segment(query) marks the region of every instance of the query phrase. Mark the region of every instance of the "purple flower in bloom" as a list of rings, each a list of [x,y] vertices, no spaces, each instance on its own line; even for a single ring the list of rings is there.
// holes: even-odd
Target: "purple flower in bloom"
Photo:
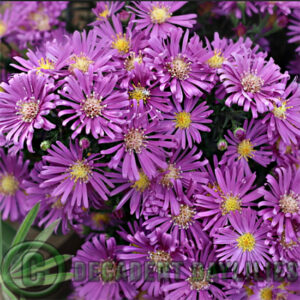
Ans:
[[[159,172],[155,179],[156,183],[155,187],[156,197],[163,200],[164,202],[163,210],[167,211],[170,206],[171,210],[171,213],[178,215],[180,212],[180,200],[187,205],[193,205],[189,199],[192,194],[199,184],[208,184],[207,173],[199,170],[209,162],[205,159],[201,162],[202,151],[197,152],[197,148],[193,147],[192,149],[186,149],[183,153],[179,147],[170,158],[166,167],[164,168],[160,166]],[[189,189],[185,194],[184,188]]]
[[[293,11],[292,17],[290,20],[291,24],[288,26],[288,30],[287,35],[292,37],[287,41],[291,43],[299,42],[300,40],[300,26],[299,28],[300,22],[300,9],[297,9]],[[296,49],[296,52],[300,53],[300,47],[299,45]]]
[[[86,158],[83,157],[83,152],[77,141],[74,145],[71,141],[68,148],[57,140],[56,145],[53,143],[47,155],[43,156],[44,164],[40,175],[43,181],[40,185],[40,188],[52,188],[51,195],[53,197],[59,197],[62,205],[64,205],[68,202],[70,202],[70,208],[75,206],[88,208],[92,205],[97,207],[97,204],[104,200],[108,200],[107,195],[109,192],[105,184],[111,187],[114,187],[109,180],[102,173],[104,172],[99,168],[107,166],[105,165],[107,164],[95,162],[100,159],[100,154],[92,154]]]
[[[259,208],[263,207],[258,213],[264,220],[271,219],[271,226],[276,228],[277,232],[280,237],[285,231],[285,240],[288,244],[292,241],[298,241],[300,232],[298,233],[292,224],[300,225],[300,189],[299,185],[300,175],[300,170],[290,166],[288,167],[275,168],[276,179],[270,174],[266,176],[270,190],[266,190],[262,186],[259,191],[264,197],[264,201],[260,201],[258,204]]]
[[[192,28],[196,21],[197,20],[193,20],[198,16],[195,14],[189,14],[177,16],[173,16],[173,13],[187,3],[186,1],[151,1],[147,2],[144,1],[134,2],[135,7],[130,7],[136,14],[138,18],[131,21],[137,24],[135,29],[138,31],[143,30],[145,35],[149,35],[149,32],[151,37],[164,37],[171,32],[178,29],[177,25],[184,27]]]
[[[254,3],[246,1],[245,2],[241,1],[220,1],[217,6],[214,10],[215,13],[222,15],[234,14],[236,18],[241,19],[242,17],[242,13],[243,9],[244,9],[247,15],[251,17],[254,13],[258,13],[258,10]]]
[[[232,55],[233,61],[225,61],[220,71],[220,79],[223,84],[228,95],[225,103],[228,107],[235,103],[243,107],[244,111],[248,111],[251,110],[254,118],[257,118],[258,113],[263,113],[274,108],[272,102],[279,103],[279,97],[284,93],[285,84],[280,81],[290,76],[286,73],[281,75],[279,66],[275,65],[272,57],[268,62],[261,56],[253,56],[251,51],[244,49],[243,53],[233,53]]]
[[[174,136],[178,141],[182,149],[186,149],[186,143],[190,149],[196,142],[197,144],[201,143],[201,136],[200,132],[210,132],[210,128],[203,124],[213,123],[211,122],[213,121],[207,118],[213,113],[213,110],[208,110],[209,108],[206,104],[206,102],[199,103],[197,98],[193,98],[191,99],[185,99],[184,104],[184,109],[179,105],[169,114],[164,114],[164,121],[161,122],[162,126],[169,128],[172,135],[174,131]]]
[[[209,235],[213,236],[217,230],[228,223],[228,218],[232,212],[238,211],[240,212],[244,207],[255,206],[254,201],[261,197],[256,188],[255,190],[253,184],[256,178],[256,174],[255,173],[245,176],[244,171],[239,165],[235,163],[229,167],[226,167],[222,169],[218,168],[215,169],[215,181],[203,186],[204,191],[195,195],[195,206],[200,208],[195,216],[195,219],[203,218],[203,224],[204,230],[209,230]]]
[[[29,179],[29,174],[28,170],[29,160],[23,162],[23,154],[9,155],[11,154],[6,155],[1,147],[0,150],[0,212],[2,212],[2,219],[5,220],[9,218],[12,221],[21,220],[26,214],[28,197],[25,193],[24,180]]]
[[[13,140],[14,144],[20,148],[23,148],[25,140],[30,152],[34,152],[32,146],[32,140],[35,128],[36,129],[50,130],[56,127],[45,118],[51,110],[55,108],[54,100],[57,100],[58,96],[52,93],[54,88],[52,81],[48,81],[46,77],[38,75],[33,71],[32,71],[27,74],[23,73],[14,75],[14,77],[10,79],[8,84],[2,82],[1,86],[4,90],[4,92],[0,92],[0,133],[7,133],[6,137],[7,141]]]
[[[124,6],[124,3],[120,2],[103,1],[99,1],[96,5],[96,8],[93,8],[92,11],[95,15],[97,17],[97,21],[96,21],[90,24],[92,25],[97,25],[102,22],[111,17],[117,12]]]
[[[293,144],[297,144],[297,140],[300,136],[300,121],[298,117],[300,110],[300,87],[297,82],[293,81],[285,90],[280,99],[280,103],[275,105],[272,111],[266,115],[262,122],[268,125],[268,138],[271,140],[274,136],[279,135],[283,142],[287,145]]]
[[[99,141],[99,143],[109,143],[118,142],[118,145],[106,150],[101,151],[102,154],[111,154],[117,152],[112,158],[108,165],[108,167],[116,169],[121,163],[122,167],[122,176],[129,179],[130,181],[139,180],[139,169],[141,168],[146,175],[151,179],[157,174],[157,168],[168,168],[165,160],[168,153],[164,148],[173,148],[177,145],[172,141],[167,141],[168,139],[172,139],[174,136],[163,134],[164,128],[160,127],[157,119],[149,124],[145,117],[133,118],[129,123],[122,126],[122,133],[118,133],[114,139],[104,138]]]
[[[224,154],[220,163],[220,164],[224,164],[231,165],[234,161],[238,161],[248,174],[250,171],[248,160],[250,159],[255,161],[259,164],[265,167],[272,161],[271,157],[272,153],[270,146],[262,147],[263,144],[268,144],[267,129],[262,123],[261,121],[255,121],[253,118],[248,125],[248,120],[245,120],[243,127],[246,130],[244,139],[240,140],[228,129],[228,136],[225,137],[229,145],[227,150]],[[261,147],[258,150],[257,147]]]
[[[257,219],[257,212],[249,208],[243,210],[240,212],[234,212],[229,215],[228,219],[231,225],[223,228],[219,228],[218,233],[214,238],[214,243],[221,246],[216,250],[219,260],[228,262],[235,267],[233,263],[237,263],[237,269],[238,273],[246,274],[247,270],[252,273],[255,263],[259,269],[264,270],[267,261],[272,261],[268,255],[268,250],[264,243],[267,237],[267,233],[270,229],[267,224],[263,224],[263,218]]]
[[[222,275],[223,279],[225,274],[217,274],[211,275],[211,266],[216,263],[216,254],[215,250],[209,242],[203,250],[193,250],[192,259],[186,261],[180,269],[179,279],[173,282],[167,283],[162,286],[162,289],[165,293],[164,300],[174,300],[189,299],[200,300],[221,299],[225,299],[225,295],[222,290],[223,286],[226,286],[226,281],[221,278]]]
[[[123,131],[119,125],[125,122],[123,115],[129,111],[123,108],[128,108],[129,104],[127,93],[114,90],[117,80],[117,76],[109,75],[104,76],[98,75],[94,75],[94,71],[92,65],[86,74],[74,69],[75,76],[70,76],[65,79],[66,84],[60,94],[69,100],[60,100],[56,102],[57,106],[64,106],[65,108],[59,111],[58,116],[72,115],[62,122],[64,127],[69,121],[74,121],[71,128],[74,132],[71,137],[74,138],[85,128],[85,133],[88,134],[92,133],[93,137],[96,139],[105,135],[113,139],[115,138],[115,133],[119,133]]]
[[[137,293],[133,285],[126,280],[122,275],[124,275],[120,259],[117,256],[118,251],[115,239],[112,237],[108,239],[104,233],[93,237],[91,241],[86,241],[76,255],[72,260],[73,267],[73,271],[80,275],[80,269],[84,280],[80,281],[73,280],[73,283],[79,296],[85,299],[97,300],[98,299],[113,299],[120,300],[125,298],[128,299],[133,299]],[[90,266],[93,263],[93,273],[91,279]],[[79,267],[84,263],[84,268]]]
[[[211,72],[208,66],[201,63],[195,50],[191,50],[191,48],[196,47],[195,37],[190,40],[193,42],[189,42],[189,31],[187,30],[182,38],[183,32],[179,27],[178,29],[171,32],[169,39],[152,38],[149,42],[150,47],[144,50],[148,56],[144,60],[149,64],[151,68],[156,70],[156,74],[160,82],[160,87],[162,91],[169,86],[174,100],[177,102],[182,102],[184,95],[188,98],[195,96],[199,97],[203,95],[203,91],[209,92],[213,86],[210,80]],[[180,47],[181,38],[183,43]],[[208,54],[207,59],[210,58]]]
[[[130,201],[130,214],[135,214],[138,219],[140,216],[140,211],[143,204],[148,198],[151,193],[151,181],[144,172],[140,169],[139,175],[139,179],[134,181],[130,181],[122,176],[122,170],[119,168],[117,168],[118,173],[109,172],[104,175],[112,178],[111,181],[113,183],[119,183],[120,185],[110,192],[110,196],[114,196],[122,192],[124,193],[124,195],[118,204],[116,210],[121,209],[127,201]]]

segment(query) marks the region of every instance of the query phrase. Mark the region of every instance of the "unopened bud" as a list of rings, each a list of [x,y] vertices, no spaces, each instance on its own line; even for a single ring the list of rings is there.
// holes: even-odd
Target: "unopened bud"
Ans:
[[[86,138],[81,138],[79,142],[80,147],[84,150],[85,149],[89,148],[90,145],[90,141]]]
[[[241,141],[245,138],[246,132],[247,131],[243,128],[239,127],[234,130],[234,134],[235,138],[236,138]]]
[[[221,139],[221,141],[220,139],[217,145],[218,150],[223,151],[225,151],[227,149],[228,145],[227,141],[225,139]]]
[[[44,140],[46,141],[41,142],[40,146],[41,150],[46,151],[51,147],[51,142],[48,140]]]

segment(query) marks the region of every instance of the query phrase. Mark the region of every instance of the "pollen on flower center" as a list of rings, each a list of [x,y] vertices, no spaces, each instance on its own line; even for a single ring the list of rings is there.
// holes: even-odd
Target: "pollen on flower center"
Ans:
[[[144,134],[144,130],[136,128],[134,129],[129,130],[127,134],[125,134],[124,139],[125,146],[127,151],[130,153],[133,151],[137,152],[135,153],[140,153],[142,149],[145,145],[145,140],[146,138]]]
[[[136,87],[133,83],[132,85],[134,89],[133,91],[129,91],[129,97],[130,99],[134,99],[138,101],[138,105],[141,100],[146,104],[147,101],[150,97],[150,91],[144,87],[143,88],[139,82],[137,86]]]
[[[163,6],[159,7],[154,6],[151,11],[150,16],[152,23],[159,24],[161,24],[165,22],[165,21],[171,17],[171,15],[168,8]]]
[[[214,56],[213,56],[207,61],[208,65],[212,68],[220,68],[222,65],[225,59],[222,54],[220,50],[218,53],[215,49],[214,54]]]
[[[146,174],[145,173],[141,171],[140,173],[139,171],[139,176],[140,176],[139,180],[135,181],[134,183],[131,187],[135,189],[140,192],[144,192],[150,185],[150,181]]]
[[[17,114],[22,116],[21,117],[23,122],[32,122],[35,118],[37,115],[39,111],[39,105],[40,101],[38,100],[37,102],[35,99],[31,99],[28,101],[19,101],[17,104],[18,109]]]
[[[98,116],[101,115],[102,111],[102,110],[105,106],[106,105],[101,105],[102,97],[101,97],[98,99],[95,95],[94,93],[87,98],[83,100],[81,106],[82,106],[82,110],[85,114],[88,117],[93,119],[93,118]]]
[[[29,15],[30,19],[34,21],[35,25],[34,27],[40,31],[47,31],[51,29],[49,17],[43,12],[40,9],[40,12],[32,13]]]
[[[181,205],[179,215],[172,216],[172,220],[174,224],[179,226],[179,228],[182,228],[187,229],[193,222],[194,221],[193,218],[196,213],[196,211],[192,208],[186,205]]]
[[[108,260],[104,260],[99,263],[98,272],[99,270],[99,277],[101,281],[106,282],[111,282],[116,281],[116,280],[118,269],[117,263],[111,259],[106,259]]]
[[[238,159],[245,158],[247,161],[249,157],[252,158],[254,157],[254,152],[257,151],[253,149],[253,145],[250,141],[249,139],[244,139],[238,146],[238,147],[237,151],[239,155],[240,155]]]
[[[245,92],[254,93],[259,92],[264,83],[264,81],[259,77],[251,73],[248,73],[242,78],[241,83]]]
[[[124,66],[127,71],[130,71],[134,69],[135,67],[135,63],[136,61],[139,65],[140,64],[144,61],[143,60],[141,53],[137,56],[136,55],[134,52],[130,52],[130,53],[127,58],[126,58],[124,62]]]
[[[187,278],[186,281],[188,281],[190,285],[191,289],[199,291],[200,290],[206,290],[208,289],[210,285],[208,277],[207,270],[203,270],[202,268],[199,270],[197,270],[196,274],[194,274]]]
[[[86,162],[77,160],[77,162],[73,164],[70,168],[70,173],[71,177],[75,182],[75,183],[79,180],[82,182],[88,182],[89,178],[90,173],[91,175],[91,171],[90,167]]]
[[[5,34],[7,29],[6,24],[2,21],[0,21],[0,37],[4,35]]]
[[[191,123],[191,118],[190,113],[186,112],[182,112],[178,113],[175,113],[175,119],[176,125],[175,124],[176,129],[178,126],[180,129],[184,129],[189,127]]]
[[[223,196],[224,200],[221,205],[222,215],[225,215],[233,211],[239,210],[239,211],[241,210],[240,201],[239,197],[235,196],[228,195],[226,196],[227,197]]]
[[[157,250],[149,253],[149,258],[154,264],[154,270],[158,271],[162,268],[164,267],[168,267],[171,264],[172,260],[172,259],[169,253],[168,253],[163,250]]]
[[[14,195],[18,189],[19,185],[19,183],[16,178],[12,175],[8,174],[9,175],[3,175],[0,179],[0,193],[6,195]]]
[[[107,5],[105,5],[105,9],[100,13],[99,12],[99,17],[105,18],[107,18],[108,17],[110,13]],[[97,18],[99,19],[101,18]]]
[[[168,70],[172,77],[175,77],[181,80],[184,80],[188,78],[191,70],[190,64],[191,66],[191,62],[188,62],[187,59],[180,54],[170,62],[166,64],[166,66]]]
[[[286,195],[286,194],[282,196],[281,197],[279,201],[279,205],[281,209],[284,213],[297,213],[299,212],[299,208],[300,196],[292,192],[288,195]]]
[[[74,62],[70,64],[70,71],[73,72],[75,68],[85,73],[86,72],[87,72],[89,67],[93,62],[93,61],[89,59],[89,58],[82,54],[78,56],[76,55],[74,55],[72,59],[74,60]]]
[[[273,298],[272,287],[265,287],[267,288],[262,288],[260,291],[260,299],[265,300],[272,300]]]
[[[286,110],[290,108],[292,108],[292,106],[287,107],[286,105],[287,101],[283,101],[285,102],[282,102],[281,106],[274,106],[273,111],[272,111],[275,117],[281,119],[286,119]]]
[[[126,34],[123,34],[123,36],[121,33],[117,34],[113,42],[112,43],[112,48],[116,49],[120,52],[118,53],[124,54],[128,53],[130,45],[130,44],[129,40],[126,38]]]
[[[161,184],[165,186],[170,187],[172,186],[172,179],[176,179],[180,178],[180,170],[177,168],[176,168],[175,164],[169,164],[167,169],[163,171],[165,172],[165,173],[162,178],[160,182]]]
[[[53,70],[54,68],[54,64],[51,60],[42,58],[39,61],[39,67],[35,68],[37,69],[38,73],[42,72],[41,69]]]
[[[243,252],[248,251],[252,251],[254,249],[256,241],[255,242],[255,237],[250,233],[245,233],[235,240],[239,243],[238,244],[237,246],[243,250]]]

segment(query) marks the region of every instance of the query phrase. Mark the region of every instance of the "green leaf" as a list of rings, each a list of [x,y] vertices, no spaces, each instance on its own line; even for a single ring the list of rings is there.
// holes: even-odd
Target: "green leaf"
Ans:
[[[6,222],[1,220],[0,223],[1,223],[0,228],[2,225],[2,237],[0,241],[0,245],[2,242],[3,252],[1,253],[5,254],[5,252],[9,249],[13,239],[16,234],[16,230],[9,224]]]
[[[12,247],[18,244],[23,241],[26,237],[36,217],[39,210],[40,204],[41,203],[37,203],[30,211],[27,215],[26,217],[19,228],[13,241],[11,245],[11,247]]]
[[[46,228],[36,236],[35,241],[45,242],[51,235],[53,232],[56,226],[60,221],[60,219],[58,219]],[[23,261],[23,264],[26,264],[35,254],[39,249],[41,247],[35,247],[33,251],[30,249],[21,255],[17,261],[14,264],[12,268],[12,272],[16,271],[17,269],[21,267],[22,258],[23,258],[25,254],[26,256],[26,260]],[[30,252],[30,255],[27,255],[26,254]]]
[[[7,299],[8,300],[18,300],[16,296],[8,289],[7,288],[3,283],[1,286],[1,287],[3,295],[5,300]]]
[[[23,273],[31,269],[30,275],[31,274],[35,274],[35,273],[44,271],[52,268],[57,266],[57,256],[48,259],[42,263],[36,265],[17,272],[12,274],[13,279],[14,278],[17,278],[22,277]],[[70,255],[64,254],[65,255],[61,255],[62,259],[60,257],[61,262],[64,262],[68,260],[74,256]]]

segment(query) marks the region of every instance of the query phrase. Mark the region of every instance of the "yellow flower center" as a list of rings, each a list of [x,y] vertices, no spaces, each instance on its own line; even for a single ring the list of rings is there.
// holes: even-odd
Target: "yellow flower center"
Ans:
[[[176,128],[179,127],[180,129],[184,129],[189,127],[191,123],[191,118],[190,113],[185,112],[181,112],[179,113],[175,113],[176,117],[175,115]]]
[[[105,9],[100,13],[99,12],[99,17],[101,17],[97,19],[106,18],[110,15],[110,13],[107,5],[105,5]]]
[[[116,262],[111,259],[106,259],[108,260],[104,260],[99,263],[98,272],[99,270],[99,277],[102,282],[113,282],[115,281],[118,274],[118,266]]]
[[[299,204],[300,200],[299,195],[297,195],[292,192],[288,195],[283,195],[279,201],[279,205],[281,209],[284,213],[298,213],[299,211]]]
[[[240,199],[236,196],[231,196],[229,195],[226,197],[223,196],[224,200],[221,206],[222,214],[223,215],[225,215],[233,211],[239,210],[241,209],[240,204]]]
[[[105,224],[109,223],[110,219],[110,217],[109,213],[103,213],[97,212],[99,213],[92,213],[91,216],[92,219],[96,225],[100,225],[104,223]]]
[[[150,97],[150,91],[143,87],[142,87],[140,83],[139,82],[137,86],[136,87],[133,83],[132,85],[134,89],[133,91],[129,92],[128,91],[130,100],[131,99],[134,99],[138,101],[138,105],[141,100],[146,104],[147,101]]]
[[[259,92],[264,83],[264,81],[259,77],[253,74],[249,73],[242,78],[241,83],[245,92],[254,93]]]
[[[172,216],[172,220],[174,224],[179,226],[179,228],[182,228],[187,229],[193,222],[193,218],[196,213],[196,211],[190,207],[186,205],[181,205],[179,215],[175,216]]]
[[[89,174],[91,174],[91,170],[89,165],[86,162],[82,161],[77,161],[77,162],[73,164],[70,168],[70,171],[71,179],[73,179],[75,183],[79,180],[81,181],[79,182],[88,182],[89,178]]]
[[[134,69],[135,67],[135,63],[136,61],[139,65],[140,64],[144,61],[143,60],[141,52],[137,57],[134,52],[130,52],[129,56],[125,59],[124,64],[125,69],[128,71],[130,71]]]
[[[86,72],[87,72],[89,67],[93,62],[93,61],[89,59],[89,58],[82,54],[78,56],[76,55],[73,56],[73,58],[74,62],[70,64],[70,71],[73,72],[75,68],[85,73]]]
[[[286,105],[287,101],[283,101],[279,107],[275,106],[274,107],[273,111],[272,111],[275,117],[281,119],[286,119],[286,110],[292,108],[292,106],[287,107]]]
[[[44,58],[41,58],[39,61],[39,67],[36,68],[38,73],[42,72],[41,69],[53,70],[54,68],[54,63],[50,60],[48,59],[44,60]]]
[[[136,189],[136,190],[140,192],[144,192],[150,185],[150,181],[148,177],[143,173],[145,172],[139,172],[140,177],[139,180],[135,181],[133,185],[131,187]]]
[[[172,77],[175,77],[181,80],[184,80],[188,78],[191,70],[190,64],[191,66],[191,62],[187,62],[186,59],[179,54],[179,55],[170,62],[166,64],[166,66],[169,72]]]
[[[30,101],[24,102],[19,102],[17,103],[18,109],[17,115],[21,115],[23,122],[27,122],[29,123],[33,121],[37,115],[39,111],[39,102],[41,101],[31,100]]]
[[[251,251],[254,249],[256,241],[255,242],[255,237],[250,233],[245,233],[235,240],[239,243],[238,244],[237,246],[243,250],[243,252],[248,251],[250,252]]]
[[[154,264],[154,271],[155,269],[158,273],[159,272],[164,268],[168,267],[171,264],[172,260],[172,259],[169,253],[168,253],[163,250],[157,250],[149,253],[149,258]]]
[[[272,287],[267,287],[260,290],[260,299],[263,300],[272,300],[273,298]]]
[[[180,170],[177,168],[176,168],[175,164],[169,164],[167,169],[163,171],[165,171],[166,172],[164,176],[162,178],[160,183],[165,186],[170,187],[172,186],[172,182],[171,181],[172,179],[176,179],[180,178]]]
[[[34,28],[39,30],[40,31],[47,31],[51,29],[51,27],[49,21],[50,21],[48,16],[41,10],[38,11],[40,12],[32,13],[30,14],[29,18],[34,21],[35,25]]]
[[[135,153],[140,153],[142,149],[145,145],[145,139],[144,130],[135,128],[137,129],[133,129],[129,130],[127,134],[125,134],[124,139],[126,150],[127,151],[130,153],[133,151],[137,152]]]
[[[88,117],[93,119],[93,118],[98,116],[101,115],[102,109],[107,105],[101,105],[102,98],[100,97],[99,99],[95,97],[95,96],[94,92],[91,96],[83,100],[81,105],[82,107],[82,111],[84,111],[85,115]]]
[[[12,175],[8,174],[9,175],[3,175],[0,180],[0,193],[6,195],[14,195],[18,189],[19,185],[19,183],[16,178]]]
[[[171,15],[168,8],[163,6],[160,7],[154,6],[151,11],[150,14],[150,16],[152,23],[158,24],[162,24],[163,23],[171,17]]]
[[[2,21],[0,21],[0,37],[4,35],[6,32],[7,28],[6,24]]]
[[[218,53],[215,49],[214,54],[214,56],[209,59],[208,60],[207,62],[210,67],[213,68],[220,68],[222,65],[225,59],[222,54],[220,50]]]
[[[253,149],[253,145],[250,141],[249,139],[244,139],[238,146],[238,147],[237,151],[239,155],[240,155],[238,159],[244,158],[248,161],[249,156],[251,158],[255,157],[254,156],[254,152],[257,151]]]
[[[112,43],[112,48],[116,49],[118,50],[120,54],[125,54],[129,52],[130,44],[129,40],[126,38],[126,34],[123,34],[123,36],[121,33],[117,34],[113,42]]]

